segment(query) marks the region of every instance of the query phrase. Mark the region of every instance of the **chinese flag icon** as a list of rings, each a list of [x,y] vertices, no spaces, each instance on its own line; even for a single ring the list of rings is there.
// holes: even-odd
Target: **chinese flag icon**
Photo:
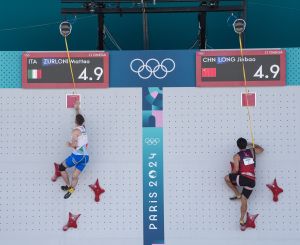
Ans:
[[[202,77],[216,77],[217,73],[216,75],[216,68],[202,68]]]
[[[242,105],[242,107],[246,107],[247,105],[247,97],[248,99],[248,106],[254,107],[255,105],[256,107],[256,93],[242,93],[241,99]]]
[[[80,101],[80,95],[78,94],[67,94],[66,97],[66,107],[69,108],[74,108],[74,106],[76,102],[76,101]]]

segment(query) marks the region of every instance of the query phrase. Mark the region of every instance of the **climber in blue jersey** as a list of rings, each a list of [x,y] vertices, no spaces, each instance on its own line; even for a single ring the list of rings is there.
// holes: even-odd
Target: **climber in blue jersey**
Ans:
[[[85,120],[83,116],[80,113],[80,104],[77,100],[74,107],[76,112],[75,123],[75,127],[72,131],[71,141],[67,142],[68,147],[72,148],[72,153],[65,161],[60,164],[59,168],[62,177],[66,184],[65,186],[61,186],[61,189],[68,192],[64,196],[65,199],[69,198],[74,191],[77,184],[78,180],[80,174],[84,169],[89,160],[89,156],[87,150],[88,143],[88,139],[86,131],[84,124]],[[71,182],[69,181],[69,177],[66,171],[67,168],[73,167],[75,165],[75,169],[73,173]]]

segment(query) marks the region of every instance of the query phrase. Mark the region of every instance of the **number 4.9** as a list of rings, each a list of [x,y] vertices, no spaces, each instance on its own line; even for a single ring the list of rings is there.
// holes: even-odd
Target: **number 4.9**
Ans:
[[[100,80],[103,74],[103,68],[101,67],[96,67],[94,70],[94,75],[96,76],[96,80]],[[85,81],[89,79],[92,80],[92,78],[89,78],[87,75],[87,68],[84,68],[84,69],[78,77],[78,79],[82,80],[86,80]]]
[[[270,71],[273,75],[273,79],[277,78],[278,75],[280,71],[280,67],[279,66],[274,64],[270,67]],[[269,77],[268,75],[264,75],[263,72],[263,67],[262,64],[253,76],[254,77],[260,78],[260,79],[264,78],[268,78]]]

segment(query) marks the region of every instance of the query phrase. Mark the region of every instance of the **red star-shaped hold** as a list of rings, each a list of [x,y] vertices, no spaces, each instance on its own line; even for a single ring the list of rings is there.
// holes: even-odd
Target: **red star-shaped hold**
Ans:
[[[77,221],[81,214],[75,215],[70,212],[69,213],[69,218],[68,222],[63,228],[64,231],[66,231],[70,228],[77,228]]]
[[[96,184],[92,184],[88,186],[94,191],[95,195],[95,201],[98,202],[100,201],[100,195],[106,191],[100,187],[98,179],[97,179],[95,183]]]
[[[266,186],[272,191],[273,195],[273,201],[276,202],[278,201],[278,195],[283,192],[283,189],[278,186],[277,183],[276,178],[275,178],[272,184],[267,184]]]
[[[241,230],[244,231],[248,228],[254,228],[256,227],[255,222],[255,220],[259,214],[252,215],[247,212],[247,219],[245,225],[241,226]]]
[[[54,175],[51,177],[51,179],[54,183],[57,179],[57,178],[61,176],[61,172],[59,170],[59,164],[58,163],[54,163],[55,171]]]

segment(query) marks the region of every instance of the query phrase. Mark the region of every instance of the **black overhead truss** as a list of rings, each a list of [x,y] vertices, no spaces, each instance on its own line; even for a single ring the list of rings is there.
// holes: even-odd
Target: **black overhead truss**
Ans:
[[[61,12],[63,14],[94,14],[98,15],[98,33],[99,49],[104,50],[104,37],[103,33],[104,27],[104,14],[142,14],[143,18],[144,48],[149,50],[148,22],[147,19],[147,13],[198,13],[198,19],[200,27],[199,42],[199,49],[206,49],[206,17],[208,12],[240,12],[241,18],[246,18],[246,0],[170,0],[142,0],[140,1],[134,0],[61,0],[62,5]]]

